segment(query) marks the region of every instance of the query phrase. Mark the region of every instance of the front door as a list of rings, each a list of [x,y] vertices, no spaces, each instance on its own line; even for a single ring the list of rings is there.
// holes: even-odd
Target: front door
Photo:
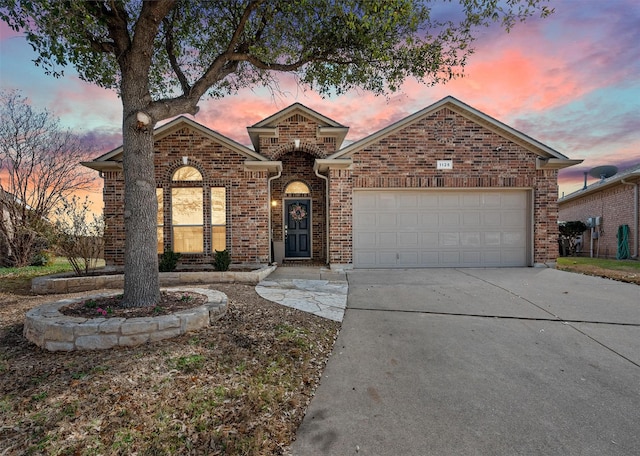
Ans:
[[[311,258],[311,199],[289,199],[285,201],[285,258]]]

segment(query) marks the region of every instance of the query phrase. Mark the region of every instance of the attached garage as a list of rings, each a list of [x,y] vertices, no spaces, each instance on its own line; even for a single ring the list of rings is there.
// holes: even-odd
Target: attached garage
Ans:
[[[365,189],[353,191],[353,242],[354,268],[482,267],[514,267],[531,265],[531,228],[532,212],[530,191],[519,189],[510,190],[462,189],[443,190],[425,189],[413,190]]]

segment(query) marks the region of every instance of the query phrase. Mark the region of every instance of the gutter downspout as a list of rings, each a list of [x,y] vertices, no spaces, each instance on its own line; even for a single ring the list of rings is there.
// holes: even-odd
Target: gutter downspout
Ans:
[[[318,168],[314,166],[314,172],[316,176],[317,176],[325,181],[325,222],[326,232],[325,236],[326,240],[326,264],[330,264],[329,261],[329,206],[330,208],[329,199],[329,177],[319,174]]]
[[[640,228],[639,217],[639,183],[628,182],[623,179],[621,181],[622,184],[627,185],[634,186],[634,223],[635,227],[634,240],[634,249],[632,259],[638,259],[639,241],[639,232]]]
[[[272,220],[271,189],[271,185],[272,181],[276,179],[281,177],[282,173],[282,169],[279,169],[277,174],[268,178],[268,198],[267,202],[268,208],[268,222],[269,244],[269,264],[273,264],[272,249],[273,244],[272,233]]]

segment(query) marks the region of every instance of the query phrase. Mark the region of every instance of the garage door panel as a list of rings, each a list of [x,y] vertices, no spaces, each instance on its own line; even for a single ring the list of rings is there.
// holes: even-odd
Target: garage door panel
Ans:
[[[512,266],[516,266],[521,265],[525,258],[525,253],[523,249],[516,249],[510,250],[506,249],[501,252],[501,263]]]
[[[501,208],[521,208],[526,206],[526,195],[522,193],[517,193],[505,193],[501,194]]]
[[[373,191],[354,191],[354,266],[374,268],[415,267],[472,267],[495,266],[526,266],[528,262],[529,227],[531,210],[528,206],[529,191],[459,190],[446,191],[434,190],[391,190],[381,189]]]
[[[444,193],[440,194],[439,201],[439,208],[449,208],[451,209],[455,208],[459,208],[461,204],[461,195],[457,193],[449,192]]]
[[[481,212],[477,211],[465,211],[462,215],[462,222],[465,227],[477,227],[481,225],[481,220],[482,216]]]
[[[460,234],[460,242],[463,247],[468,248],[479,248],[482,244],[481,232],[465,232]]]
[[[439,245],[445,247],[459,246],[459,237],[460,237],[458,232],[441,232],[439,236]]]
[[[498,193],[484,193],[482,196],[482,206],[486,208],[500,208],[502,203],[502,195]]]
[[[439,199],[437,193],[427,192],[421,192],[418,196],[418,209],[434,209],[439,207]]]
[[[462,251],[462,262],[464,266],[472,267],[481,265],[482,255],[481,251]]]
[[[358,250],[354,256],[354,263],[359,265],[364,268],[371,268],[382,267],[378,264],[377,257],[377,251],[372,251]]]
[[[418,256],[418,252],[414,251],[401,251],[397,256],[398,263],[406,267],[414,267],[419,265]]]
[[[462,195],[462,207],[467,208],[477,208],[481,206],[481,194],[477,193],[467,193]]]
[[[425,229],[433,228],[437,228],[439,224],[438,221],[438,217],[437,213],[430,212],[428,213],[423,213],[419,214],[420,218],[420,226]]]
[[[376,193],[358,193],[358,199],[357,203],[360,211],[373,211],[373,212],[377,211],[377,203],[378,199]]]
[[[354,217],[353,221],[353,225],[356,230],[365,229],[369,227],[375,226],[377,223],[377,214],[374,212],[362,212],[358,214],[358,217]]]
[[[439,225],[442,227],[453,226],[457,226],[460,224],[461,214],[457,212],[444,212],[439,214]]]
[[[520,246],[523,244],[524,240],[523,236],[521,232],[504,232],[502,238],[502,244],[506,247],[511,247]]]
[[[378,245],[377,247],[382,249],[393,248],[397,247],[397,232],[381,232],[378,236]]]
[[[438,248],[439,244],[439,232],[422,232],[421,235],[421,246],[424,248]]]
[[[364,232],[360,231],[358,236],[354,237],[354,246],[358,249],[377,249],[378,245],[377,244],[377,233],[373,232]]]
[[[398,225],[397,218],[397,214],[392,212],[390,213],[384,210],[384,212],[378,214],[377,219],[377,226],[382,227],[387,227],[395,229]]]
[[[415,232],[402,232],[397,234],[397,238],[398,246],[401,248],[418,248],[420,244],[419,243],[419,233]]]
[[[394,212],[396,209],[396,205],[397,195],[391,194],[381,194],[379,199],[377,202],[377,209],[381,211],[385,211]]]
[[[380,251],[378,256],[380,264],[384,267],[395,267],[397,264],[398,255],[394,250],[393,252],[387,251]]]
[[[506,227],[521,227],[524,225],[523,216],[524,214],[519,211],[515,211],[503,212],[501,215],[501,226]]]
[[[418,195],[414,193],[407,193],[403,192],[398,194],[397,205],[398,209],[409,208],[418,208]]]
[[[502,236],[500,232],[485,232],[484,235],[484,245],[487,246],[497,246],[501,245],[501,240]]]
[[[487,227],[501,227],[501,212],[494,210],[489,210],[482,213],[482,226]]]
[[[406,230],[419,228],[419,215],[416,211],[412,213],[402,213],[398,214],[398,220],[399,226]]]
[[[453,267],[461,264],[461,252],[457,251],[441,251],[440,254],[440,261],[443,266]]]

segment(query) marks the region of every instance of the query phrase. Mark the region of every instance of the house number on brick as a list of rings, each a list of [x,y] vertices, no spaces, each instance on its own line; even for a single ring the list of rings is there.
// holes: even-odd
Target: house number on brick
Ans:
[[[453,169],[453,161],[451,160],[437,160],[437,168],[438,170],[443,169]]]

